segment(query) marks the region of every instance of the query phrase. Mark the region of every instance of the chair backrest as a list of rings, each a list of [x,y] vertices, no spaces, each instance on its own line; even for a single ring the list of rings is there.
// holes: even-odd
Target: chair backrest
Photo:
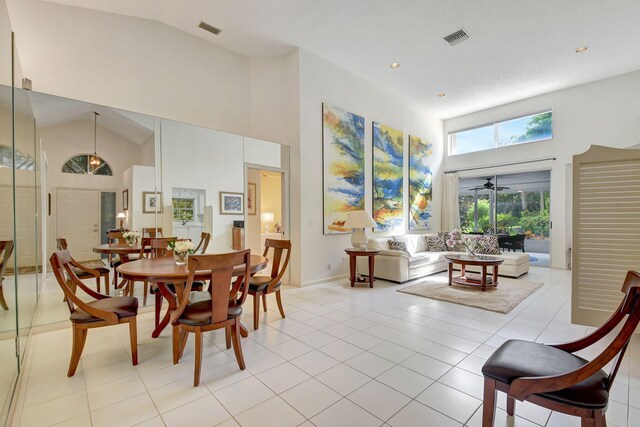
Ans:
[[[198,253],[203,254],[205,253],[210,241],[211,235],[211,234],[206,232],[202,232],[200,241],[195,249],[194,253]]]
[[[75,311],[77,307],[90,314],[112,323],[118,323],[118,319],[116,314],[97,309],[89,305],[77,296],[70,286],[71,283],[80,288],[90,296],[96,299],[103,299],[108,297],[94,291],[85,285],[75,274],[73,268],[78,263],[74,261],[67,249],[60,251],[55,251],[50,258],[50,263],[57,281],[62,290],[65,295],[68,307],[71,314]]]
[[[113,231],[108,231],[107,235],[108,239],[108,243],[117,243],[124,240],[122,231],[118,231],[112,230]]]
[[[211,324],[227,320],[229,306],[235,306],[242,305],[246,299],[251,268],[250,263],[250,249],[236,252],[221,254],[210,254],[190,255],[188,259],[189,274],[186,289],[180,298],[179,306],[171,315],[172,324],[176,325],[178,320],[189,301],[189,292],[193,284],[196,271],[207,271],[211,274],[205,279],[210,282],[209,288],[211,307]],[[236,267],[242,268],[242,273],[237,276],[237,280],[233,281],[233,272]]]
[[[286,271],[290,259],[291,245],[290,240],[265,239],[265,248],[263,256],[268,257],[269,250],[273,248],[273,255],[271,259],[272,265],[270,276],[272,279],[267,288],[269,293],[280,281]],[[284,254],[284,262],[281,261]]]
[[[68,249],[68,245],[66,239],[64,238],[58,238],[56,239],[57,249],[59,251]]]
[[[154,238],[150,239],[149,246],[151,250],[150,253],[150,258],[157,258],[164,257],[173,256],[173,251],[169,247],[169,242],[175,241],[177,239],[174,237],[170,237],[166,238]]]
[[[0,259],[0,282],[3,280],[6,267],[8,263],[8,259],[9,259],[13,251],[14,245],[12,240],[5,241],[0,241],[0,253],[2,256]]]
[[[144,237],[157,238],[157,237],[162,238],[163,236],[162,228],[160,227],[154,227],[150,228],[142,228],[142,236]]]

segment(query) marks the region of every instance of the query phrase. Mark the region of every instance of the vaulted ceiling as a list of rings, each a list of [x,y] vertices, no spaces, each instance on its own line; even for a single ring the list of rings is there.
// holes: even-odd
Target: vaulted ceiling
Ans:
[[[214,0],[47,0],[51,2],[159,21],[221,46],[251,57],[268,57],[284,55],[299,47],[319,56],[354,74],[444,118],[448,118],[548,92],[640,69],[640,26],[636,23],[640,15],[640,0],[481,0]],[[452,47],[442,37],[463,27],[470,35],[469,40]],[[217,37],[197,27],[201,20],[224,30]],[[587,52],[576,53],[575,48],[588,45]],[[389,67],[394,61],[401,65],[396,70]]]

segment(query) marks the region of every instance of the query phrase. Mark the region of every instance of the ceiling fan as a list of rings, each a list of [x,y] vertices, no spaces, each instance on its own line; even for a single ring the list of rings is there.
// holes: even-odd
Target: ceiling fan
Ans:
[[[472,191],[481,190],[493,190],[494,188],[495,187],[497,191],[500,191],[511,188],[509,187],[500,186],[496,187],[492,181],[493,177],[488,177],[486,178],[487,182],[482,186],[468,189]]]

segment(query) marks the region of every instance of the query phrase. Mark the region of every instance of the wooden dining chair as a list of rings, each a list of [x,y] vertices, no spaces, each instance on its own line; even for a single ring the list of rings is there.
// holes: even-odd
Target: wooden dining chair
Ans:
[[[121,243],[125,242],[123,235],[123,231],[117,230],[111,230],[107,232],[107,238],[108,244]],[[118,282],[117,283],[118,275],[115,269],[122,263],[119,257],[115,258],[113,254],[109,253],[107,258],[109,266],[114,269],[113,284],[116,289]]]
[[[142,228],[142,237],[158,238],[162,238],[163,236],[162,228],[160,227],[151,227],[147,228]]]
[[[197,246],[194,251],[194,253],[198,254],[203,254],[205,253],[208,246],[211,238],[211,234],[206,232],[202,232],[200,240]]]
[[[95,278],[95,272],[99,272],[99,276],[97,280],[97,292],[101,293],[100,277],[104,278],[105,291],[106,295],[110,295],[110,279],[109,281],[110,272],[109,268],[100,260],[84,262],[78,262],[72,258],[72,263],[74,266],[74,271],[77,277],[82,280]],[[65,238],[56,238],[57,251],[68,250],[68,245]]]
[[[133,297],[110,297],[96,292],[84,285],[82,281],[75,275],[71,256],[67,250],[53,252],[50,261],[55,276],[66,297],[69,310],[73,333],[73,346],[67,376],[71,377],[75,374],[86,340],[88,329],[120,324],[125,323],[129,324],[132,365],[138,365],[137,344],[137,324],[138,300]],[[76,295],[75,290],[77,286],[94,299],[93,301],[85,302]],[[73,283],[74,288],[69,286],[69,281]]]
[[[249,294],[253,296],[253,312],[254,330],[258,329],[259,325],[260,297],[262,297],[264,311],[267,312],[267,302],[266,297],[268,294],[275,293],[277,305],[283,319],[285,316],[281,296],[281,280],[288,266],[290,258],[291,246],[291,242],[287,240],[266,239],[263,256],[267,257],[270,249],[273,249],[272,266],[270,276],[255,276],[251,277],[249,287]],[[281,264],[283,252],[285,256],[284,263]]]
[[[195,333],[195,353],[194,386],[199,385],[202,359],[203,332],[224,328],[225,330],[227,348],[231,348],[232,342],[239,369],[244,370],[246,366],[244,361],[240,339],[240,320],[242,312],[242,307],[247,295],[247,287],[245,283],[250,276],[250,249],[231,253],[190,256],[188,260],[189,272],[188,279],[183,292],[178,297],[178,308],[171,313],[173,348],[173,363],[177,364],[183,353],[190,332]],[[210,271],[210,285],[209,290],[210,298],[191,303],[189,297],[194,281],[195,271]],[[243,274],[239,276],[232,283],[234,267],[243,265]]]
[[[9,309],[4,296],[3,289],[3,283],[5,271],[6,267],[8,263],[8,259],[10,258],[14,248],[13,240],[8,240],[6,241],[0,241],[0,254],[3,254],[0,258],[0,306],[5,310]]]
[[[625,295],[620,305],[604,325],[589,335],[569,343],[547,345],[530,341],[510,340],[501,345],[486,362],[482,369],[484,377],[483,427],[493,427],[497,390],[507,393],[507,414],[513,416],[515,411],[515,400],[528,401],[545,408],[571,415],[581,417],[582,426],[606,427],[606,413],[611,388],[630,340],[640,321],[640,274],[629,270],[621,290]],[[604,350],[591,361],[572,354],[595,344],[603,344]],[[608,374],[602,370],[612,359],[614,361]],[[616,327],[622,323],[621,329]]]

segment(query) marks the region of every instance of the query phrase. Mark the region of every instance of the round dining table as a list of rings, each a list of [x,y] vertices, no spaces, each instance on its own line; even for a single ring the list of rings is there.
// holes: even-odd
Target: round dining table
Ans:
[[[132,245],[127,244],[129,243],[106,243],[92,248],[93,252],[100,253],[100,254],[117,255],[120,259],[121,263],[126,263],[130,262],[129,256],[133,254],[139,254],[142,248],[142,247],[139,241]],[[123,280],[118,285],[117,280],[117,274],[114,274],[113,281],[115,289],[122,288],[127,282]],[[145,248],[145,252],[149,252],[151,248]]]
[[[121,264],[116,270],[125,281],[137,281],[156,282],[161,293],[168,303],[168,308],[163,318],[156,326],[152,334],[152,338],[157,338],[169,322],[171,312],[177,308],[177,299],[166,284],[170,283],[174,284],[177,294],[181,295],[189,273],[187,264],[177,265],[173,257],[161,257],[136,260]],[[268,264],[268,258],[257,255],[251,255],[250,262],[250,271],[252,275],[264,269]],[[208,280],[211,276],[210,271],[196,271],[194,280],[203,281]],[[232,275],[240,281],[245,270],[243,266],[236,266]],[[244,337],[248,336],[248,330],[241,324],[241,335]]]

